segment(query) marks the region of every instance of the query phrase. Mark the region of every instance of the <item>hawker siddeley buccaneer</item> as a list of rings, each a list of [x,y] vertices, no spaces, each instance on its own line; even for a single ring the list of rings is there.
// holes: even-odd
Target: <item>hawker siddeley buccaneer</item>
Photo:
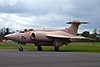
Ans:
[[[19,51],[23,51],[23,48],[19,45],[23,45],[24,44],[25,45],[27,43],[34,43],[35,45],[36,46],[37,46],[38,51],[42,51],[42,47],[40,46],[54,46],[55,47],[55,51],[59,51],[59,47],[61,47],[63,45],[67,45],[69,42],[70,44],[73,39],[75,40],[76,39],[85,39],[85,37],[80,36],[76,36],[78,29],[79,25],[82,24],[88,24],[88,22],[82,22],[75,20],[73,21],[67,22],[67,24],[73,24],[68,28],[57,30],[42,30],[30,29],[26,29],[22,30],[19,32],[11,34],[6,35],[5,37],[18,43]]]

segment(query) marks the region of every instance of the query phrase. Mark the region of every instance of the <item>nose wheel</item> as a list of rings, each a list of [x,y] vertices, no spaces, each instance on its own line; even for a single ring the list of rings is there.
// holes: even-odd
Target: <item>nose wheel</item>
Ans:
[[[20,46],[19,51],[23,51],[23,48],[21,47]]]
[[[18,43],[19,51],[23,51],[23,49],[20,45],[22,44]]]

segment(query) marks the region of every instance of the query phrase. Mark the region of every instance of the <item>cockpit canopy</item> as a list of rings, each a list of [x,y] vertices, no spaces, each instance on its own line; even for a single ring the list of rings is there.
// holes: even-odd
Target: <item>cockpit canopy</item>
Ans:
[[[33,31],[33,29],[26,28],[28,29],[22,29],[18,32],[20,33],[29,32],[29,31]]]

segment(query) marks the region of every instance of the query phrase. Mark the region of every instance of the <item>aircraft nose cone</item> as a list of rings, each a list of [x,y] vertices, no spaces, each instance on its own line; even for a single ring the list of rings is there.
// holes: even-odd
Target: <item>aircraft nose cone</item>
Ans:
[[[5,35],[5,38],[15,41],[16,39],[16,35],[14,34],[7,34],[9,35]]]

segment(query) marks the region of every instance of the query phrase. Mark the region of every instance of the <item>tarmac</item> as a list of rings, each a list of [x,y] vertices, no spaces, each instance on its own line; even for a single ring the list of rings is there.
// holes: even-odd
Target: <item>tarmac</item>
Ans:
[[[63,52],[47,51],[37,51],[29,50],[25,50],[21,52],[16,49],[0,49],[0,67],[100,67],[100,53],[92,53],[76,52]]]

